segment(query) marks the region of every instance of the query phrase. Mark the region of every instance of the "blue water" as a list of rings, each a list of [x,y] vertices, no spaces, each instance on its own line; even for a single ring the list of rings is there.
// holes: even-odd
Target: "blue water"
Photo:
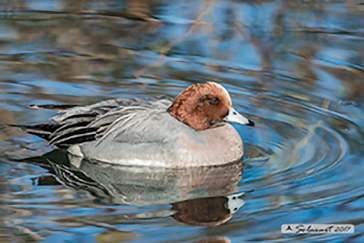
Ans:
[[[0,5],[0,123],[33,124],[43,121],[54,115],[55,111],[27,109],[29,104],[68,104],[85,105],[111,98],[165,95],[175,96],[186,87],[197,82],[213,81],[221,83],[231,94],[235,108],[255,122],[255,128],[235,126],[245,142],[244,162],[220,168],[179,172],[154,170],[146,171],[121,167],[100,168],[85,161],[76,162],[60,151],[55,151],[45,141],[12,128],[0,127],[0,242],[7,242],[170,242],[231,242],[254,241],[277,242],[296,241],[319,242],[363,242],[364,194],[363,184],[364,158],[364,84],[363,80],[364,60],[364,7],[359,1],[106,1],[25,0],[21,1],[6,1]],[[354,224],[356,229],[354,234],[294,235],[280,233],[281,224],[300,223]],[[220,219],[225,222],[216,226],[197,226],[190,223],[197,218]],[[240,200],[236,212],[227,212],[226,201],[235,195]]]

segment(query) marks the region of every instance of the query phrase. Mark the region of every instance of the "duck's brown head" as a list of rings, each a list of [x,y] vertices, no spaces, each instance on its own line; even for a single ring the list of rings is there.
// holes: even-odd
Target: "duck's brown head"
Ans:
[[[230,122],[253,126],[255,124],[237,112],[232,106],[230,95],[223,86],[214,82],[208,82],[190,86],[181,92],[176,98],[172,105],[168,109],[169,113],[180,121],[193,128],[196,130],[205,130],[222,124],[225,122]]]

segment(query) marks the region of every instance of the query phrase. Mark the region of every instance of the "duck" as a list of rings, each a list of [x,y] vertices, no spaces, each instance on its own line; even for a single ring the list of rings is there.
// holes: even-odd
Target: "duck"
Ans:
[[[65,150],[74,156],[99,162],[124,165],[179,168],[195,166],[210,166],[221,165],[241,160],[244,153],[242,140],[238,132],[230,123],[235,123],[254,127],[254,122],[243,116],[233,108],[231,98],[228,92],[222,85],[215,82],[206,82],[192,85],[180,92],[174,100],[165,96],[138,98],[121,98],[106,100],[90,105],[83,106],[65,105],[56,105],[30,106],[34,108],[55,109],[58,113],[43,123],[32,125],[13,125],[22,129],[28,133],[35,135],[47,140],[49,144]]]

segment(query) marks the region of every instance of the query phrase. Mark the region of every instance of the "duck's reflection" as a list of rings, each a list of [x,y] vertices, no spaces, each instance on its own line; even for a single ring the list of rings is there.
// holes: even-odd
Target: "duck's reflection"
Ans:
[[[171,210],[166,214],[165,210],[159,214],[155,212],[149,215],[154,218],[159,217],[172,216],[176,221],[195,226],[216,226],[229,220],[232,216],[244,203],[241,193],[236,193],[238,189],[237,185],[242,178],[243,170],[243,163],[237,162],[222,166],[206,167],[193,167],[182,169],[177,169],[125,166],[108,164],[90,161],[78,158],[58,150],[55,150],[40,157],[26,159],[26,162],[37,164],[51,172],[56,180],[49,177],[38,178],[38,185],[51,185],[59,182],[67,186],[88,191],[96,198],[95,202],[104,204],[139,205],[155,205],[172,204]],[[148,218],[148,213],[141,218]]]
[[[195,199],[174,203],[172,203],[172,210],[177,211],[172,217],[176,220],[183,223],[194,226],[216,226],[224,223],[229,220],[232,216],[245,202],[241,198],[243,194],[234,194],[229,196],[225,196],[205,198],[201,198]]]

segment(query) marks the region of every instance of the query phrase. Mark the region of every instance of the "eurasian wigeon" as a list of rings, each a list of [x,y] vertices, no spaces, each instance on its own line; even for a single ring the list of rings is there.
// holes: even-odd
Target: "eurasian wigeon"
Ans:
[[[232,106],[230,95],[223,86],[214,82],[208,82],[190,86],[181,92],[174,101],[166,97],[134,99],[127,99],[123,98],[103,101],[89,106],[73,107],[62,110],[62,106],[55,106],[61,112],[42,124],[19,126],[29,133],[46,139],[49,143],[68,150],[72,154],[86,158],[115,164],[172,167],[219,165],[239,160],[243,155],[243,143],[239,134],[228,122],[254,126],[254,123],[237,112]]]

